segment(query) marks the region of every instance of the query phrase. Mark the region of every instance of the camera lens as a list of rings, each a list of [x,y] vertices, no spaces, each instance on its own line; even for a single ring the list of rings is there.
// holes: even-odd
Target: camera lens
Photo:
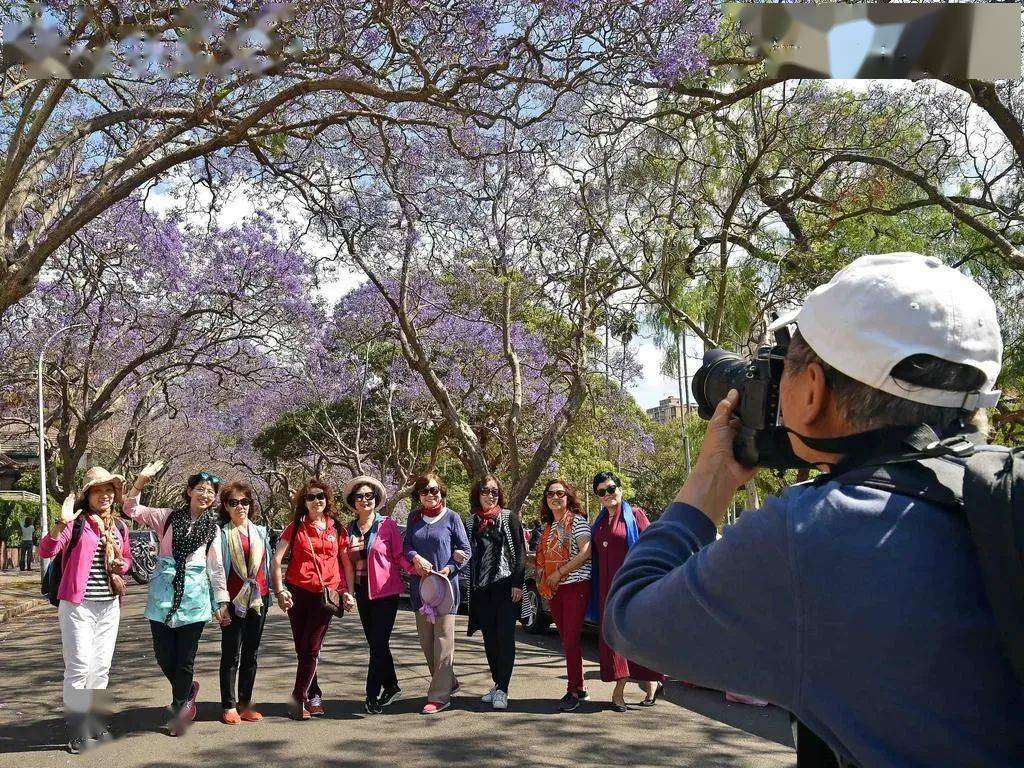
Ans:
[[[727,395],[730,389],[737,389],[742,397],[748,365],[748,361],[733,353],[723,349],[711,349],[705,353],[702,364],[693,377],[692,390],[698,405],[698,415],[704,419],[710,419],[719,402]]]

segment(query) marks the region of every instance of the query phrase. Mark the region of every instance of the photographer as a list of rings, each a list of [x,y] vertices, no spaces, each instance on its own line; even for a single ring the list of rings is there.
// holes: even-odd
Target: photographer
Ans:
[[[756,695],[790,711],[848,766],[1018,766],[1024,754],[1024,697],[987,596],[976,547],[963,517],[928,499],[914,498],[850,480],[849,470],[881,463],[895,448],[884,439],[901,427],[929,426],[940,437],[965,434],[978,442],[985,411],[999,398],[993,386],[1001,364],[1002,345],[993,300],[967,276],[915,253],[861,257],[810,294],[801,309],[773,326],[798,325],[792,341],[778,348],[777,399],[783,426],[769,412],[759,444],[778,467],[812,465],[830,473],[784,491],[715,536],[736,489],[753,477],[755,469],[735,459],[748,404],[734,388],[714,408],[698,461],[671,506],[640,538],[617,575],[606,606],[605,637],[618,652],[642,664],[709,687]],[[740,374],[728,381],[749,396],[754,392]]]

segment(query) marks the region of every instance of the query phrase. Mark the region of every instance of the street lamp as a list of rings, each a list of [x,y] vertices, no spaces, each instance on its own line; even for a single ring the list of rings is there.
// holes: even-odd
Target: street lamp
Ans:
[[[38,418],[39,454],[40,493],[40,538],[48,533],[45,447],[44,404],[43,393],[43,361],[47,347],[56,337],[65,332],[74,328],[86,327],[87,323],[77,323],[63,327],[52,334],[44,341],[39,356],[37,370]],[[49,558],[40,558],[40,569],[41,579],[44,578]]]

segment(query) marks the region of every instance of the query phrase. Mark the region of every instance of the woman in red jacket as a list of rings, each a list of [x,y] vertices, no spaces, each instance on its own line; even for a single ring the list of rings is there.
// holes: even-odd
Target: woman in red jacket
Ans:
[[[293,520],[283,531],[276,549],[273,565],[274,590],[280,607],[288,613],[297,657],[295,684],[292,693],[293,719],[304,720],[325,714],[317,674],[318,657],[333,615],[324,605],[322,595],[327,587],[343,594],[345,608],[355,607],[355,601],[349,593],[349,586],[352,582],[351,562],[347,555],[348,539],[343,526],[337,519],[333,490],[322,480],[313,478],[295,495]],[[282,580],[282,565],[286,555],[290,555],[290,561]]]
[[[355,596],[363,629],[370,651],[366,683],[365,711],[370,714],[380,714],[384,707],[398,699],[401,693],[390,648],[390,638],[394,627],[399,599],[403,586],[401,571],[412,572],[413,567],[404,554],[402,536],[395,521],[379,512],[387,498],[385,487],[373,477],[362,476],[351,479],[344,487],[342,492],[348,507],[356,513],[348,529],[349,545],[348,551],[353,567]]]

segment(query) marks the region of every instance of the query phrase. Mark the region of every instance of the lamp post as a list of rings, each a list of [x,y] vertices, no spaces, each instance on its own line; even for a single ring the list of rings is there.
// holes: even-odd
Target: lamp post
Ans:
[[[48,533],[45,445],[45,438],[43,384],[43,361],[47,347],[57,336],[73,328],[86,327],[86,323],[78,323],[65,326],[50,335],[43,344],[39,354],[37,370],[38,418],[40,494],[40,538]],[[49,559],[40,558],[40,579],[44,577]]]

